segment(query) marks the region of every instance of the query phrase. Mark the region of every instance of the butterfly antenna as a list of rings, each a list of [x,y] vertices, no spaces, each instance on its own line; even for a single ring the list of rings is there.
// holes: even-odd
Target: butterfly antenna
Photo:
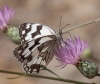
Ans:
[[[61,22],[62,16],[61,14],[60,21],[59,30],[60,32]]]

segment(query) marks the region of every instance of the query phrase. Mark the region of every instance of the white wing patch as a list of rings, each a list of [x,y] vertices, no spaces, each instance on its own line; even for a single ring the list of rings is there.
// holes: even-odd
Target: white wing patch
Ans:
[[[27,23],[26,28],[27,29],[29,29],[31,24],[29,23]]]
[[[23,29],[22,34],[25,34],[25,30],[24,31]]]
[[[41,34],[41,36],[51,35],[55,35],[55,33],[50,27],[43,25],[42,30],[40,30]]]

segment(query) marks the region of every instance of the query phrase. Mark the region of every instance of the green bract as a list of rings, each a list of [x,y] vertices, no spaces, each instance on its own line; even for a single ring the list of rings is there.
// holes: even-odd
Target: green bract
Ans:
[[[76,66],[81,73],[86,77],[90,79],[95,78],[93,77],[97,76],[98,72],[98,68],[95,64],[85,60],[81,60]]]
[[[8,29],[7,27],[6,34],[10,39],[13,43],[18,44],[20,44],[21,43],[19,35],[18,28],[14,27],[9,27]]]

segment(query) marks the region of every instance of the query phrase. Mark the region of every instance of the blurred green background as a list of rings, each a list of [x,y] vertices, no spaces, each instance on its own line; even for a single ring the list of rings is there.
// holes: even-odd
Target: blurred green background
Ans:
[[[58,33],[60,18],[62,14],[62,27],[66,25],[66,24],[70,24],[70,26],[65,27],[68,28],[82,23],[87,21],[95,19],[100,17],[100,0],[0,0],[0,8],[2,8],[5,6],[3,5],[7,5],[11,8],[16,10],[16,13],[14,17],[11,21],[10,19],[10,25],[19,27],[18,26],[22,23],[27,22],[36,22],[44,24],[51,27],[52,28]],[[98,68],[100,68],[100,61],[99,63],[100,55],[100,22],[96,22],[98,23],[91,24],[78,29],[74,30],[70,32],[72,36],[77,35],[77,34],[83,39],[88,41],[89,45],[92,50],[92,55],[90,55],[94,57],[87,58],[83,58],[86,59],[97,64]],[[8,37],[1,31],[0,32],[0,69],[3,69],[12,71],[23,72],[22,68],[22,64],[21,64],[14,58],[13,51],[18,45],[16,45],[10,41]],[[72,65],[68,65],[64,68],[62,69],[59,67],[54,67],[60,64],[58,63],[60,62],[56,61],[55,56],[53,60],[52,60],[48,66],[48,68],[52,70],[58,74],[60,76],[64,78],[71,79],[79,81],[90,82],[95,82],[98,84],[100,83],[100,78],[98,77],[93,78],[95,79],[88,79],[83,76],[77,69],[76,67]],[[24,77],[18,79],[12,80],[5,79],[8,77],[16,77],[16,75],[10,75],[2,73],[0,73],[0,84],[64,84],[63,82],[54,81],[50,80],[41,79]],[[40,71],[39,75],[40,74],[42,75],[53,76],[53,75],[45,71]],[[66,34],[65,33],[64,38],[68,38],[68,34]],[[69,84],[70,83],[65,83],[65,84]]]

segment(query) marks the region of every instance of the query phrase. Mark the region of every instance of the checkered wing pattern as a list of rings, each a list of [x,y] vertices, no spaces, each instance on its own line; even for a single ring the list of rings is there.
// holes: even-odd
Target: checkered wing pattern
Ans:
[[[19,29],[19,33],[21,40],[21,45],[19,47],[15,48],[14,53],[15,56],[17,60],[23,64],[23,68],[26,73],[31,73],[35,71],[38,73],[42,68],[42,65],[45,65],[46,66],[52,59],[54,55],[55,50],[58,49],[59,45],[59,41],[57,40],[59,40],[56,36],[54,31],[49,27],[44,25],[32,23],[24,23],[20,25]]]
[[[45,25],[37,23],[24,23],[20,25],[19,30],[19,35],[21,39],[21,43],[27,42],[32,40],[38,38],[49,35],[55,35],[55,32],[49,27]]]

